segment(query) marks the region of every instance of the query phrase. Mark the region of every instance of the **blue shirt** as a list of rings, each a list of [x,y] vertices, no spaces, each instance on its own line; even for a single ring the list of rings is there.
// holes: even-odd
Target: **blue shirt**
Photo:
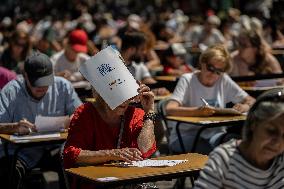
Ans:
[[[35,124],[35,119],[37,115],[48,116],[58,116],[71,115],[78,106],[82,103],[75,91],[70,82],[65,79],[61,77],[55,77],[53,85],[49,86],[48,91],[42,99],[38,100],[35,99],[30,96],[27,90],[27,87],[23,78],[19,78],[10,82],[1,90],[0,97],[0,123],[8,123],[17,122],[24,118],[30,122]],[[35,165],[41,157],[42,155],[41,151],[43,151],[41,147],[35,147],[37,148],[32,148],[21,150],[19,155],[27,164],[29,168]],[[4,156],[3,148],[0,144],[0,157]],[[9,153],[13,153],[14,148],[11,144],[9,147]]]

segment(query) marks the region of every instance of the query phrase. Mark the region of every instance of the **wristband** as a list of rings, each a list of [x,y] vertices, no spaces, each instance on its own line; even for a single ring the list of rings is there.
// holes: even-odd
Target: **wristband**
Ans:
[[[150,112],[145,114],[144,113],[143,120],[144,121],[148,120],[148,119],[153,121],[154,123],[158,118],[160,116],[157,116],[159,115],[154,112]]]

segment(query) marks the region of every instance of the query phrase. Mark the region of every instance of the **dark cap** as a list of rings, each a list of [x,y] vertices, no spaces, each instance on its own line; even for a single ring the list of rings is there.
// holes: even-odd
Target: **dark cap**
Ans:
[[[44,54],[39,52],[35,52],[26,59],[24,65],[24,70],[26,73],[29,81],[33,87],[40,87],[52,85],[54,81],[54,77],[52,63],[48,56]]]

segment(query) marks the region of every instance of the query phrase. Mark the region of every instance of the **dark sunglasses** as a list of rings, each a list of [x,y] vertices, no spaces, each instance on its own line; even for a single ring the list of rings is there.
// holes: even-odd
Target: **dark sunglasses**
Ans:
[[[223,69],[216,68],[212,65],[208,63],[206,63],[206,69],[209,71],[218,75],[220,75],[226,71]]]

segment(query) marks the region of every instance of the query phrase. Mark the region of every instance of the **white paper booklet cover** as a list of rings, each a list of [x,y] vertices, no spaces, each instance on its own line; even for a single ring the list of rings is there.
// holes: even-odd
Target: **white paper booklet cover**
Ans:
[[[82,74],[91,84],[112,110],[127,100],[137,95],[138,95],[137,89],[139,87],[136,81],[126,67],[120,54],[118,51],[109,46],[98,53],[85,62],[81,64],[79,70]]]

